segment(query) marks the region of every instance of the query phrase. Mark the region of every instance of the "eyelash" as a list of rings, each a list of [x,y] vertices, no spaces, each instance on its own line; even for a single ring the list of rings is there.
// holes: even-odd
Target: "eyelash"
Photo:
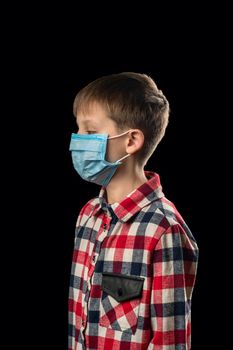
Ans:
[[[92,130],[84,130],[80,133],[94,134],[97,133],[96,131]],[[77,133],[79,133],[80,129],[78,127],[77,129]]]

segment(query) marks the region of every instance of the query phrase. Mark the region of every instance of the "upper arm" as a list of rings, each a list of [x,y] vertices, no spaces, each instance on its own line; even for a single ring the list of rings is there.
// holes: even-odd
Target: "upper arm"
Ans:
[[[153,257],[153,277],[151,299],[151,318],[152,328],[155,333],[153,340],[156,344],[170,345],[173,344],[189,344],[190,340],[191,304],[191,299],[195,281],[198,256],[198,249],[195,241],[191,239],[179,223],[168,228],[161,236],[156,246]]]

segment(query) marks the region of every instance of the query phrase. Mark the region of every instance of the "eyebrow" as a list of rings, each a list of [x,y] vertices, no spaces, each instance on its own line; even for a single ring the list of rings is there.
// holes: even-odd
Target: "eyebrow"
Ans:
[[[86,119],[82,121],[82,124],[86,125],[90,124],[96,127],[97,127],[96,123],[94,123],[96,122],[90,119]],[[76,122],[79,127],[79,125],[78,120],[76,118]]]

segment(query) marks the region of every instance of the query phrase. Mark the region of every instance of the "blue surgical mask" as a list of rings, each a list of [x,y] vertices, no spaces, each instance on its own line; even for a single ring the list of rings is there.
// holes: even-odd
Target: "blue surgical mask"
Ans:
[[[109,162],[105,160],[107,145],[107,140],[110,139],[119,137],[127,134],[130,130],[118,135],[110,137],[106,134],[72,134],[71,138],[70,147],[70,152],[71,150],[73,164],[75,169],[82,178],[87,181],[95,183],[102,186],[106,187],[115,173],[120,164],[122,164],[120,161],[131,155],[129,153],[115,162]]]

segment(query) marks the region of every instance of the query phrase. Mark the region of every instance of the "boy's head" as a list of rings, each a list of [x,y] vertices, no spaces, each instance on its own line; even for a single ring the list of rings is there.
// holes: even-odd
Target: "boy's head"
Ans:
[[[135,156],[140,165],[145,165],[147,161],[164,135],[168,123],[169,113],[169,104],[162,91],[158,89],[154,81],[148,75],[130,72],[115,74],[102,77],[90,83],[80,91],[75,98],[73,107],[73,111],[76,118],[80,115],[87,115],[95,109],[100,109],[104,111],[106,116],[115,124],[116,128],[119,133],[132,129],[140,129],[144,136],[144,141]]]

